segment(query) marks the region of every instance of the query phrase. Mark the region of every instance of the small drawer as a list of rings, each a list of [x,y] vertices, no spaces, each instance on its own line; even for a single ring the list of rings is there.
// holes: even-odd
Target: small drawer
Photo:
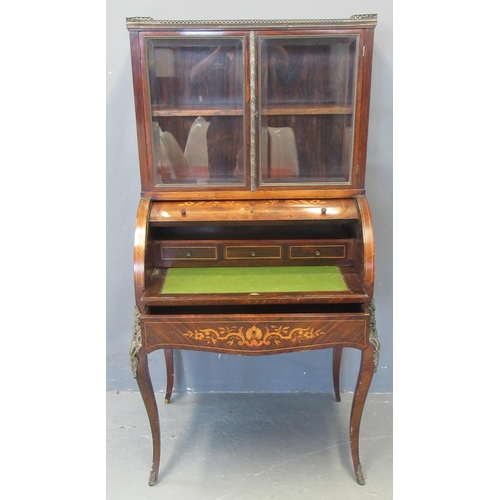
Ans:
[[[185,246],[181,247],[167,246],[160,246],[160,253],[161,259],[166,261],[189,260],[217,260],[218,257],[217,246]]]
[[[289,248],[289,253],[290,259],[310,259],[316,258],[339,259],[346,258],[346,246],[342,244],[340,245],[291,245]]]
[[[227,260],[250,259],[282,259],[282,248],[280,245],[266,246],[225,246],[225,257]]]

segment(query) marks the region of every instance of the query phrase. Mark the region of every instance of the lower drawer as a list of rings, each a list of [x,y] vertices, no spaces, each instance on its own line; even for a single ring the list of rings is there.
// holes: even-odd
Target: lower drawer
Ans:
[[[147,352],[151,352],[160,348],[170,348],[209,351],[232,354],[261,355],[341,346],[365,349],[368,343],[369,329],[369,313],[326,313],[316,314],[274,314],[252,315],[242,314],[226,315],[218,317],[210,314],[190,315],[143,315],[141,319],[142,333]]]

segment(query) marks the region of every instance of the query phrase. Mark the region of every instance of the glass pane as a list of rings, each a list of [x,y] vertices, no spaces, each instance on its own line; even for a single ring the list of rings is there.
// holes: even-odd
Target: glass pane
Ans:
[[[260,72],[260,126],[261,164],[260,182],[265,184],[314,183],[347,183],[351,181],[353,146],[358,37],[353,35],[318,38],[302,37],[276,38],[272,37],[261,39],[260,50],[261,63]]]
[[[244,64],[242,39],[231,38],[203,39],[157,38],[148,40],[148,62],[151,108],[151,137],[155,186],[209,184],[224,185],[245,184],[244,131]]]

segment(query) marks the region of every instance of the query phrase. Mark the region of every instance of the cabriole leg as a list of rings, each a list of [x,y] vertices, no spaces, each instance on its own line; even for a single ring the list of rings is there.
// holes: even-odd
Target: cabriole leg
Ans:
[[[357,482],[361,485],[365,484],[363,473],[359,457],[359,433],[362,414],[369,388],[374,373],[373,347],[371,346],[362,351],[360,371],[353,399],[350,420],[350,437],[351,451],[355,473],[356,473]]]
[[[333,350],[333,358],[332,362],[333,374],[333,383],[335,396],[337,403],[341,401],[339,384],[341,361],[342,357],[342,353],[343,347],[335,347]]]
[[[171,398],[174,380],[174,366],[173,349],[164,349],[165,359],[166,363],[167,381],[165,400],[165,403],[169,403]]]
[[[159,415],[153,388],[151,381],[149,372],[147,354],[143,348],[138,354],[137,381],[146,409],[151,427],[153,446],[153,461],[150,473],[149,484],[151,486],[155,485],[157,481],[158,475],[160,456],[160,436]]]
[[[364,486],[365,482],[362,469],[359,458],[359,432],[361,417],[366,399],[373,375],[377,370],[379,359],[380,343],[378,339],[375,317],[375,307],[373,299],[368,306],[368,310],[370,314],[370,325],[368,345],[366,349],[362,351],[361,362],[356,388],[353,399],[350,422],[350,432],[351,450],[354,468],[358,483]]]
[[[153,388],[150,377],[146,350],[142,346],[142,334],[140,324],[140,311],[136,306],[135,313],[135,322],[134,331],[130,353],[130,357],[133,374],[137,381],[140,392],[145,405],[151,428],[153,445],[153,461],[150,473],[149,484],[151,487],[157,483],[160,457],[160,436],[159,415]]]

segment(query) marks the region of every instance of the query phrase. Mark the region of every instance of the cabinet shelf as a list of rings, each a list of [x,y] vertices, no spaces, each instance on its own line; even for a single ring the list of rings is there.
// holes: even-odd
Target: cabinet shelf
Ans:
[[[151,111],[153,117],[166,117],[170,116],[177,117],[186,117],[209,116],[243,116],[243,109],[229,106],[225,107],[225,106],[210,107],[204,106],[189,106],[176,108],[159,105],[153,105]]]
[[[261,114],[265,116],[278,115],[329,115],[333,114],[338,115],[349,115],[353,113],[353,105],[322,104],[307,104],[296,104],[284,105],[282,104],[270,105],[263,108]]]
[[[304,104],[279,104],[277,105],[272,105],[262,108],[261,114],[265,116],[282,115],[349,115],[353,113],[353,105],[323,104],[318,105]],[[173,108],[160,105],[152,105],[152,117],[181,116],[189,117],[192,116],[242,116],[244,112],[241,108],[217,106],[219,107],[202,107],[194,106]]]

